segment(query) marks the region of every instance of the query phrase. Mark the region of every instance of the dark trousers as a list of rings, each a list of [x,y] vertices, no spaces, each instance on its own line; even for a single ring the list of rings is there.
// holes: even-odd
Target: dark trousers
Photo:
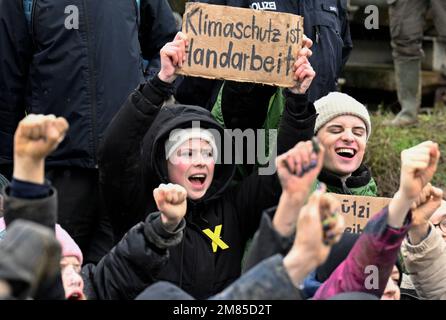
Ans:
[[[432,9],[434,23],[438,34],[437,40],[442,44],[446,44],[446,0],[387,0],[390,2],[389,9],[389,18],[392,41],[393,55],[394,59],[403,61],[419,59],[423,56],[422,44],[423,36],[423,31],[425,24],[427,10],[431,7]]]
[[[72,237],[82,250],[84,257],[84,263],[97,263],[104,255],[110,251],[113,245],[113,235],[111,225],[107,214],[104,209],[103,199],[100,191],[98,179],[98,170],[94,169],[89,169],[65,167],[59,168],[51,168],[47,169],[47,177],[58,192],[58,222]]]

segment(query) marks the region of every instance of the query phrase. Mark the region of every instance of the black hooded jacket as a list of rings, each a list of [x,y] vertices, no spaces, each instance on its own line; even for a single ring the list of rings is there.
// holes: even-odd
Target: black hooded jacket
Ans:
[[[152,195],[153,190],[161,183],[169,183],[164,146],[170,132],[175,129],[192,127],[192,121],[199,121],[201,128],[218,130],[222,136],[227,135],[207,110],[199,107],[182,105],[173,105],[161,106],[173,89],[156,77],[144,86],[133,92],[107,129],[103,145],[99,151],[100,177],[108,210],[117,239],[133,225],[144,219],[147,214],[158,210]],[[247,240],[252,237],[258,226],[262,210],[276,204],[281,193],[281,187],[276,175],[251,175],[235,187],[229,186],[235,170],[235,164],[216,164],[213,182],[204,197],[196,201],[188,199],[186,218],[186,225],[182,242],[177,246],[170,249],[170,260],[156,279],[171,281],[198,299],[206,298],[219,292],[240,276],[242,258]],[[301,140],[308,140],[313,134],[314,122],[316,117],[314,107],[304,96],[294,96],[290,102],[290,112],[285,112],[283,120],[284,126],[283,132],[279,131],[278,150],[287,150]],[[216,234],[221,225],[220,239],[230,247],[224,250],[219,246],[213,248],[211,239],[202,231],[207,229]],[[305,129],[290,133],[295,121],[302,122],[299,127]]]

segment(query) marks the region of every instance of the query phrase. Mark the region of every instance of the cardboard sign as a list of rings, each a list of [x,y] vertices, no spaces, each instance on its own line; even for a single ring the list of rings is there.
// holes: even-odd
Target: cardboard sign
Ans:
[[[391,198],[347,195],[331,193],[333,195],[341,202],[341,212],[345,220],[345,232],[358,233],[362,233],[369,219],[376,214],[380,212],[380,210],[389,204]]]
[[[183,19],[182,32],[188,35],[189,45],[186,61],[178,73],[185,75],[249,82],[261,83],[285,87],[290,87],[294,86],[292,67],[295,61],[295,57],[302,46],[303,26],[303,18],[292,14],[272,12],[199,3],[187,3]]]

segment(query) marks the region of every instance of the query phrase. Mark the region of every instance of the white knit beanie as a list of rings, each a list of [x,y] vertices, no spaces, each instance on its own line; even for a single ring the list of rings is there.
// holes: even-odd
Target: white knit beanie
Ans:
[[[203,128],[191,127],[193,128],[180,129],[176,129],[171,131],[168,138],[165,143],[165,149],[166,159],[169,159],[170,157],[182,144],[190,139],[201,139],[207,141],[211,147],[213,151],[213,157],[215,161],[217,161],[218,151],[214,136],[211,131]]]
[[[326,123],[335,118],[342,115],[352,115],[361,119],[366,126],[367,136],[367,141],[371,133],[371,123],[369,113],[365,106],[352,97],[346,94],[338,92],[332,92],[327,95],[314,102],[315,108],[318,114],[315,125],[314,133],[316,134]]]

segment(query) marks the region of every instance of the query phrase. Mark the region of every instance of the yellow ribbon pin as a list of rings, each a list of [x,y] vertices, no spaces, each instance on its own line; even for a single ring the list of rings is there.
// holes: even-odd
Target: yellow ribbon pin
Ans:
[[[212,248],[214,253],[216,252],[218,247],[219,247],[223,250],[228,249],[229,247],[220,237],[221,232],[222,228],[222,225],[218,225],[217,227],[216,225],[214,232],[213,232],[208,228],[203,230],[203,233],[209,237],[212,241]]]

